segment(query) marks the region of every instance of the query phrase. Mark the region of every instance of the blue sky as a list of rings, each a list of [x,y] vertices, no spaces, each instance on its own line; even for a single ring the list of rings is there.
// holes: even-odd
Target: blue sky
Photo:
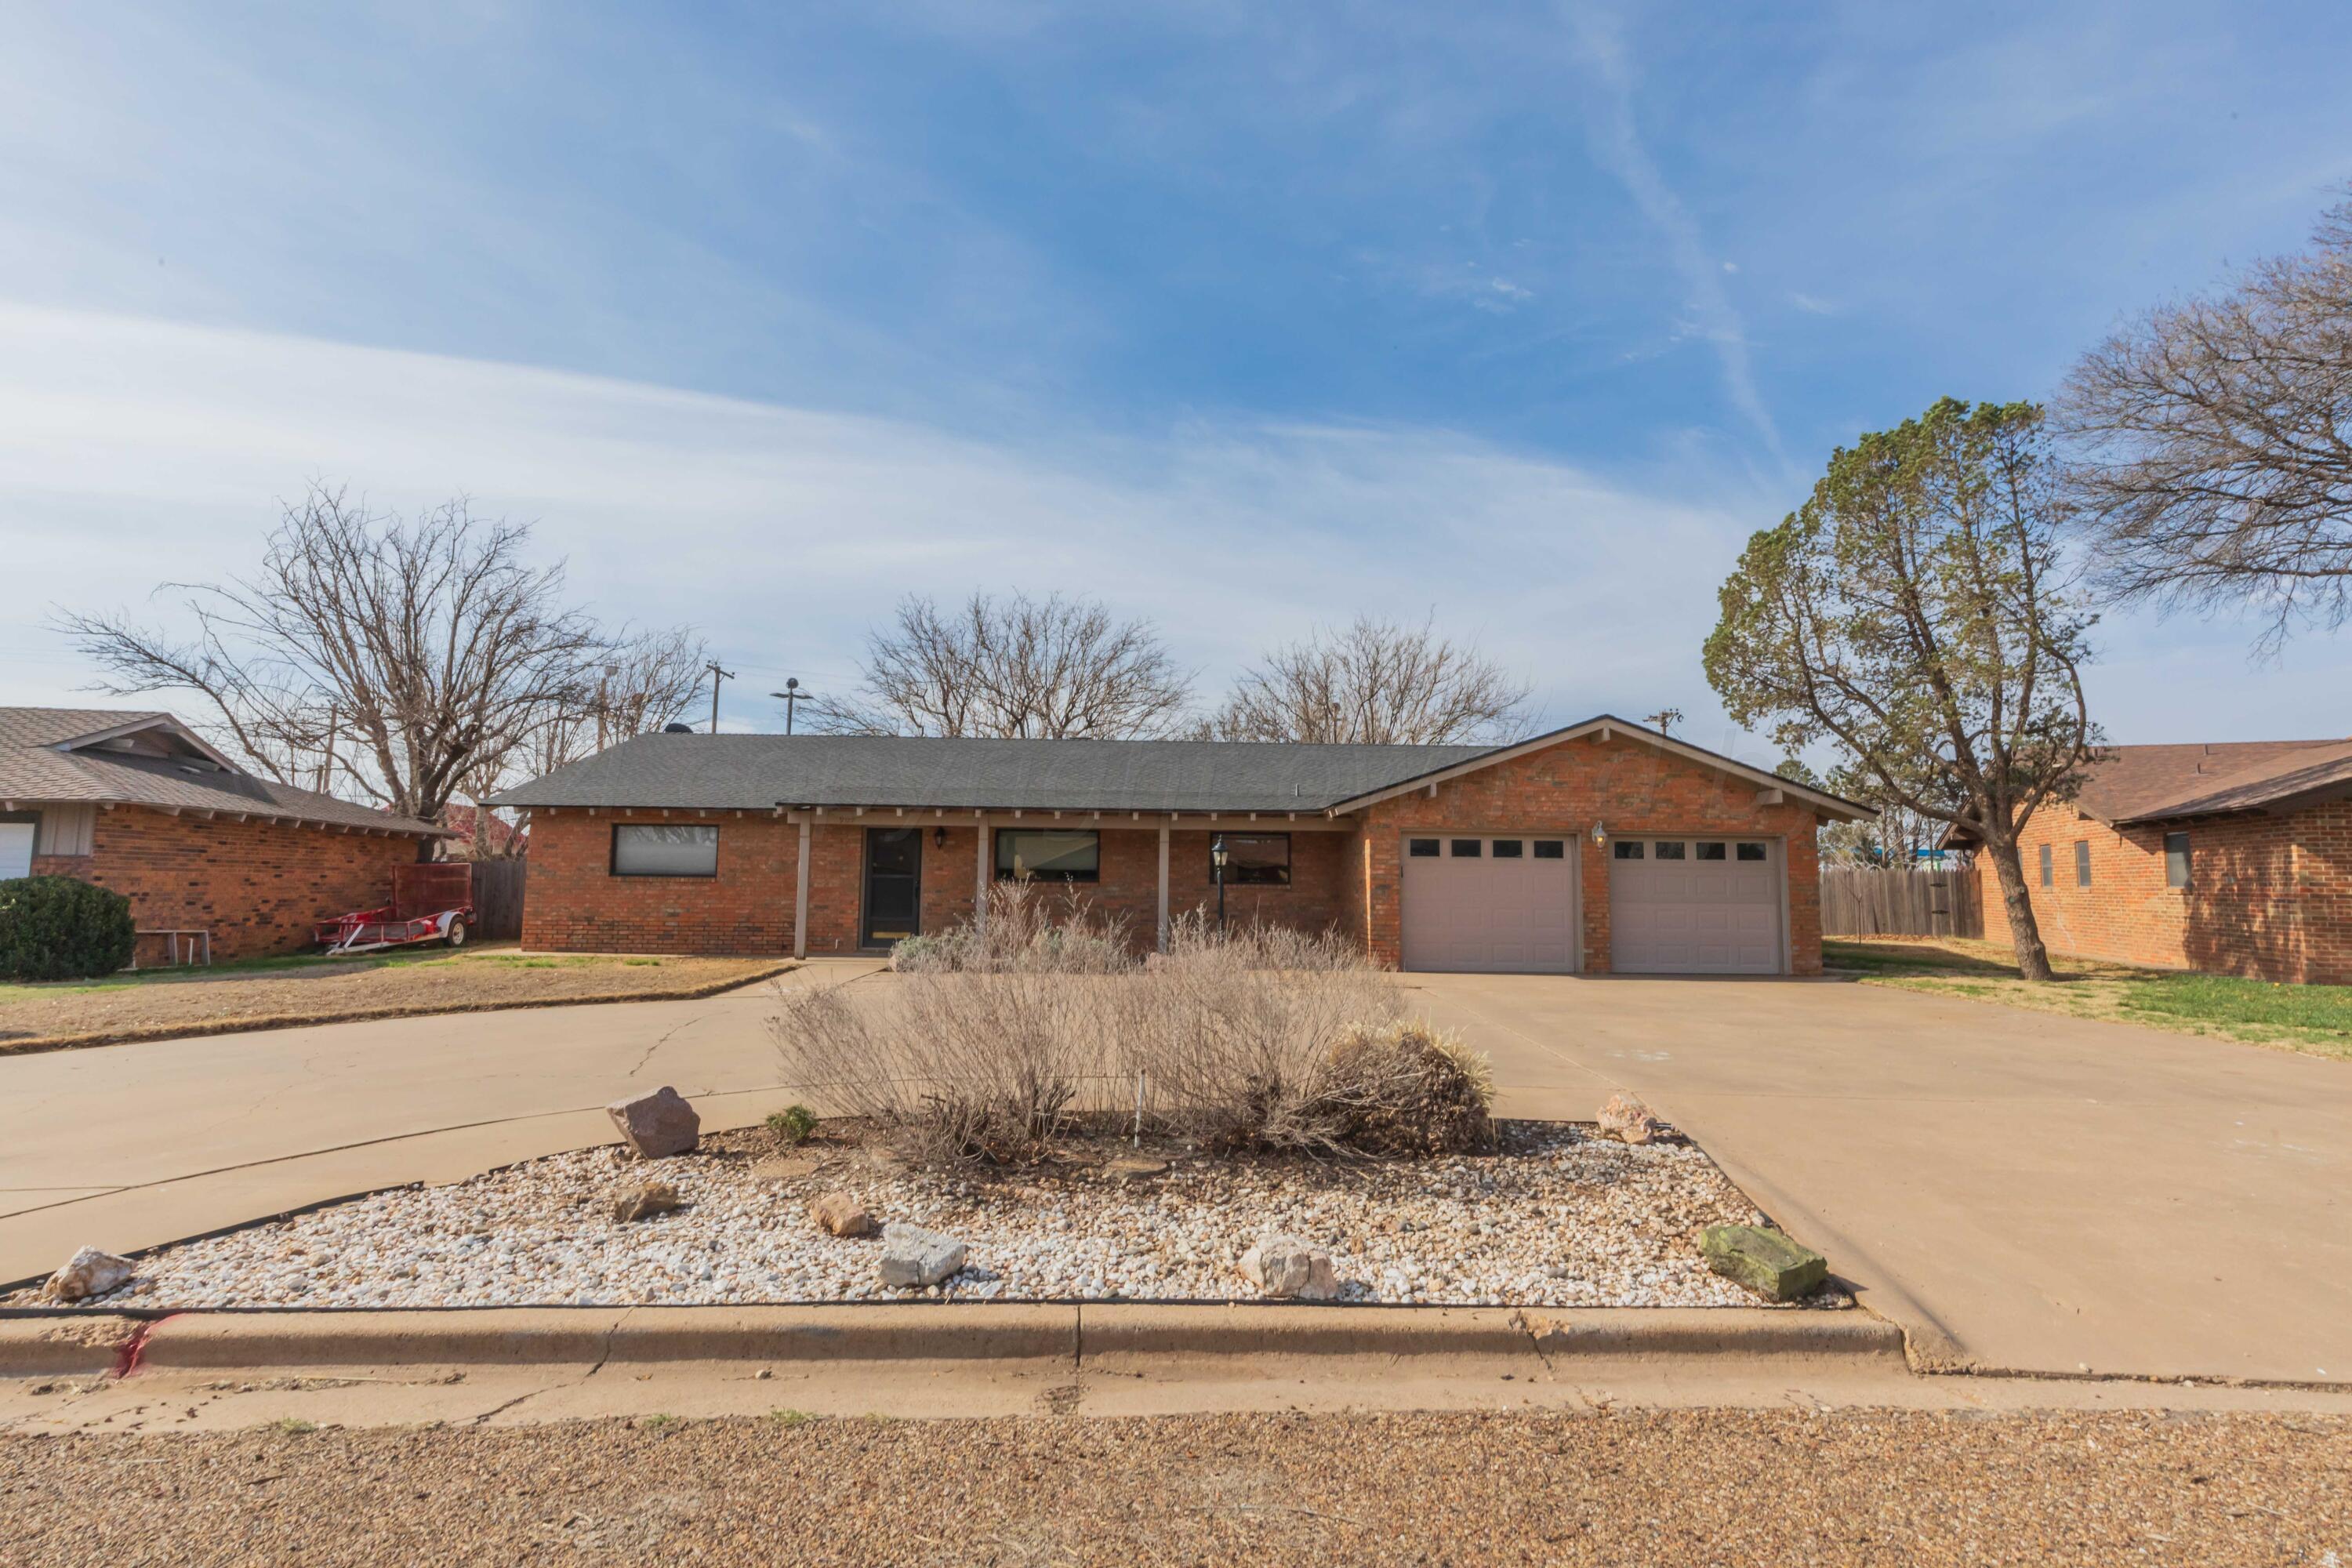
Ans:
[[[480,510],[529,519],[603,614],[698,626],[744,679],[726,694],[730,725],[766,728],[782,675],[839,685],[863,633],[902,593],[1061,587],[1153,617],[1211,694],[1259,647],[1359,611],[1435,618],[1527,674],[1551,719],[1680,706],[1694,739],[1769,760],[1725,724],[1698,671],[1697,647],[1740,540],[1799,500],[1833,446],[1952,395],[2036,398],[2120,315],[2297,240],[2352,168],[2352,44],[2322,5],[1916,6],[982,5],[7,6],[0,70],[0,510],[24,575],[0,614],[8,700],[69,700],[89,676],[42,623],[52,605],[140,607],[158,580],[217,578],[247,562],[277,501],[320,475],[402,508],[467,491]],[[2105,625],[2094,697],[2118,740],[2351,732],[2352,638],[2306,638],[2276,668],[2248,667],[2244,626],[2120,618]]]

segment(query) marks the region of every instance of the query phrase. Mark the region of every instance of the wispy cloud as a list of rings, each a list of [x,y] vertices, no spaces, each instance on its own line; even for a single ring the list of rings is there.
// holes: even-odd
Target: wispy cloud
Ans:
[[[1640,210],[1664,239],[1671,262],[1685,285],[1696,334],[1709,341],[1718,360],[1726,395],[1784,468],[1786,460],[1777,426],[1756,384],[1742,322],[1723,280],[1737,266],[1710,256],[1697,220],[1667,181],[1640,135],[1634,110],[1634,74],[1615,19],[1592,8],[1580,7],[1570,12],[1580,55],[1598,89],[1588,115],[1595,160],[1621,183]]]

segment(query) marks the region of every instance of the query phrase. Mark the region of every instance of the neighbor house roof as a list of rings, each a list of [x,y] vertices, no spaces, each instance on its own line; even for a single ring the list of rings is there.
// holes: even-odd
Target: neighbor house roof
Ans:
[[[721,809],[829,806],[1175,812],[1292,812],[1343,810],[1606,727],[1803,798],[1838,815],[1868,815],[1868,810],[1729,759],[1605,716],[1512,745],[1381,745],[1191,741],[1014,740],[915,737],[656,734],[640,736],[494,797],[493,804],[508,806]]]
[[[236,767],[188,727],[166,711],[0,707],[0,810],[33,804],[130,805],[163,810],[289,821],[404,836],[442,837],[446,831],[433,825],[252,775]]]
[[[2242,812],[2290,809],[2335,795],[2352,795],[2352,740],[2332,740],[2114,746],[2105,748],[2092,763],[2074,804],[2084,815],[2111,823],[2133,823]]]

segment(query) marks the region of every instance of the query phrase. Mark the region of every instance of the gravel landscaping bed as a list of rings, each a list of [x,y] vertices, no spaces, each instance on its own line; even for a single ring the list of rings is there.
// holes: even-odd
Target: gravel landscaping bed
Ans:
[[[1696,1242],[1706,1225],[1757,1222],[1756,1210],[1697,1148],[1678,1139],[1629,1147],[1566,1123],[1505,1122],[1498,1153],[1415,1162],[1213,1159],[1115,1142],[1079,1146],[1055,1165],[1004,1173],[939,1175],[903,1169],[871,1140],[835,1129],[792,1151],[761,1130],[707,1137],[694,1155],[633,1163],[604,1148],[536,1160],[446,1186],[392,1190],[278,1223],[149,1253],[128,1285],[85,1305],[359,1307],[779,1303],[907,1299],[1240,1300],[1261,1294],[1236,1268],[1240,1255],[1263,1235],[1287,1233],[1331,1250],[1345,1302],[1580,1306],[1757,1306],[1757,1299],[1706,1269]],[[921,1225],[969,1244],[967,1266],[929,1290],[894,1290],[878,1282],[879,1241],[828,1236],[809,1218],[815,1198],[837,1192],[861,1201],[877,1220]],[[629,1224],[613,1218],[612,1201],[652,1180],[672,1185],[684,1207]],[[1808,1305],[1850,1305],[1830,1289]],[[6,1304],[39,1304],[29,1290]]]

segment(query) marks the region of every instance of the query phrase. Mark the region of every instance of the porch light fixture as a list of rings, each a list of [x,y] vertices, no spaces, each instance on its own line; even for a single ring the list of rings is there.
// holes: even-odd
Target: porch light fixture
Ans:
[[[1229,858],[1229,853],[1223,836],[1220,833],[1213,840],[1210,851],[1218,894],[1218,923],[1221,931],[1225,928],[1225,873]]]
[[[947,837],[947,832],[944,826],[938,826],[934,827],[933,841],[935,848],[942,850],[946,847]]]
[[[1603,821],[1596,819],[1591,830],[1591,837],[1596,847],[1604,847],[1608,841],[1608,833]]]

